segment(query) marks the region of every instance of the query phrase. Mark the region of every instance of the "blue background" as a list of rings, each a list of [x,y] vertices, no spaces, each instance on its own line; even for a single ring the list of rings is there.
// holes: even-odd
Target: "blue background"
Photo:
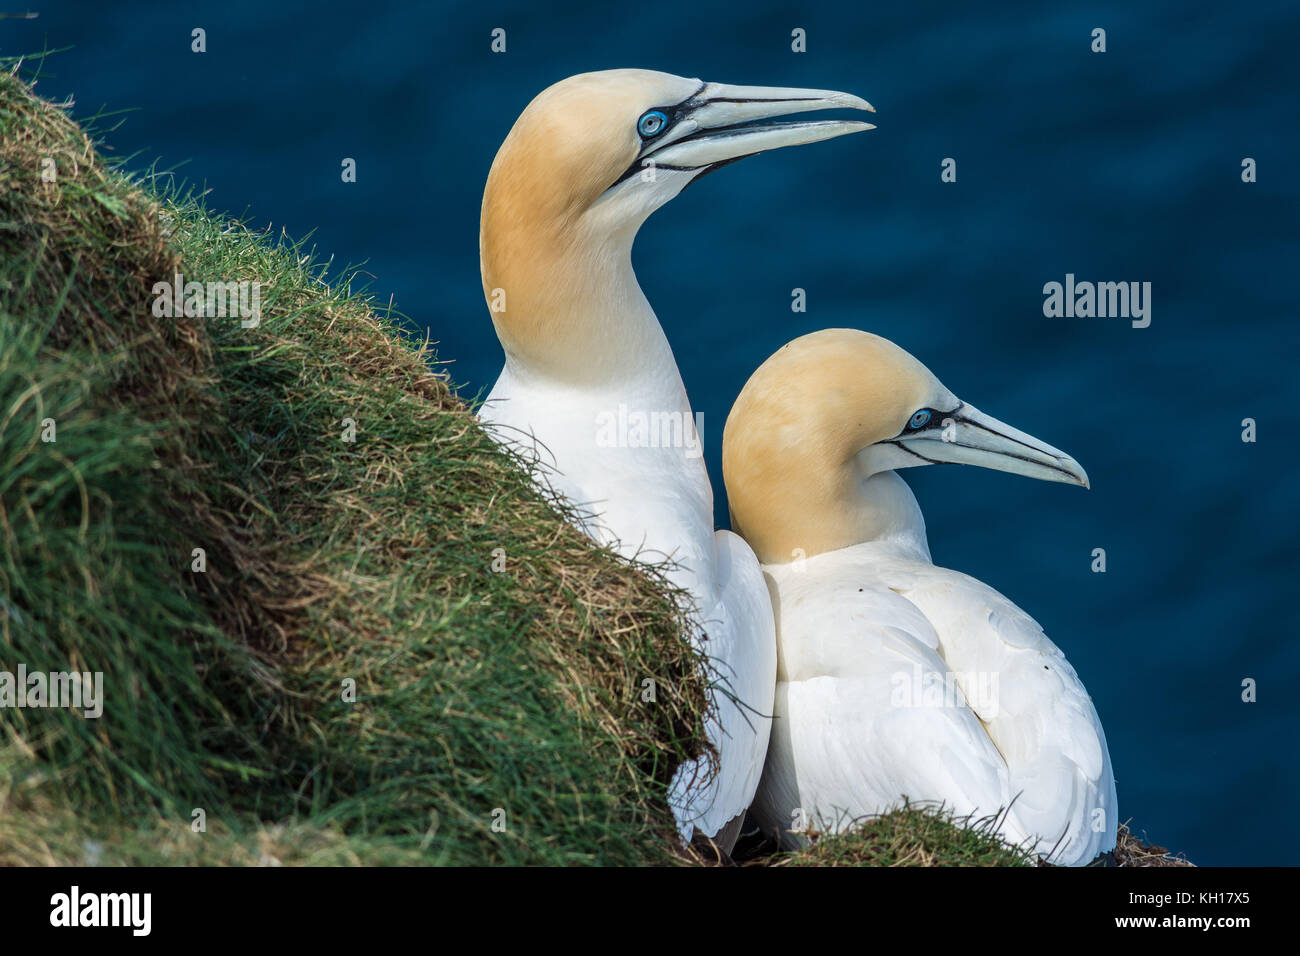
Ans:
[[[487,393],[502,360],[479,288],[477,234],[481,188],[497,146],[536,92],[570,73],[632,65],[729,83],[827,87],[857,93],[877,105],[877,131],[753,158],[707,178],[649,220],[633,253],[639,277],[670,338],[703,428],[723,525],[727,521],[718,466],[724,415],[750,372],[786,340],[819,328],[849,325],[883,334],[912,351],[963,399],[1077,456],[1091,475],[1092,492],[975,469],[933,468],[905,471],[926,513],[935,561],[989,581],[1041,621],[1084,678],[1108,731],[1123,820],[1202,864],[1296,863],[1300,649],[1296,603],[1296,372],[1297,158],[1300,22],[1286,3],[1007,4],[996,10],[925,4],[639,3],[406,5],[228,0],[218,3],[30,3],[38,20],[0,22],[0,53],[74,45],[48,62],[43,95],[77,97],[77,112],[137,107],[108,142],[140,168],[156,157],[211,187],[211,204],[314,240],[340,263],[368,260],[374,292],[429,329],[465,394]],[[1079,279],[1152,282],[1152,326],[1134,330],[1125,319],[1044,318],[1042,286],[1072,271]],[[190,29],[206,28],[208,53],[190,53]],[[358,160],[358,183],[339,181],[343,156]],[[492,28],[507,29],[508,53],[489,52]],[[1090,53],[1092,27],[1107,29],[1108,52]],[[957,159],[958,183],[940,183],[942,158]],[[1258,420],[1258,443],[1240,441],[1242,418]],[[1259,182],[1241,182],[1241,159],[1257,159]],[[792,28],[807,30],[808,53],[790,52]],[[791,313],[792,288],[807,289],[808,312]],[[1258,703],[1241,702],[1242,679],[1258,680]],[[1091,550],[1106,548],[1108,572],[1091,573]]]

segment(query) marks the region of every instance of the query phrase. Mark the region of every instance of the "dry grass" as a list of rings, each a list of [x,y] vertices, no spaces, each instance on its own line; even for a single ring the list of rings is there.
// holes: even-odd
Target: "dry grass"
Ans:
[[[1128,826],[1125,822],[1119,826],[1115,857],[1116,865],[1126,867],[1194,866],[1182,853],[1174,854],[1164,847],[1145,843],[1131,832]]]

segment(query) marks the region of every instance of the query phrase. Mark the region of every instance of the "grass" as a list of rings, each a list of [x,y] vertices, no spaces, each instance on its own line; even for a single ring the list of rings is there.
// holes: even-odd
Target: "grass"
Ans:
[[[779,863],[796,867],[813,866],[1034,866],[1036,861],[1030,853],[1008,846],[997,834],[998,818],[957,818],[943,807],[913,806],[906,802],[891,812],[863,820],[852,831],[823,836],[803,851],[785,856]]]
[[[819,838],[810,846],[795,853],[777,853],[770,843],[751,847],[753,864],[802,867],[897,866],[1019,867],[1043,865],[1034,854],[1007,844],[997,835],[997,817],[957,817],[945,808],[905,802],[889,812],[855,821],[855,829]],[[1095,866],[1139,867],[1156,866],[1192,866],[1183,855],[1173,856],[1166,848],[1150,845],[1135,836],[1125,824],[1119,825],[1116,850],[1094,861]]]
[[[401,317],[370,300],[355,269],[330,276],[311,248],[204,208],[203,195],[156,173],[133,178],[99,155],[94,132],[33,92],[33,72],[19,61],[0,61],[0,670],[103,672],[106,701],[99,720],[68,709],[0,709],[0,864],[660,864],[695,859],[676,849],[665,794],[673,767],[700,752],[708,676],[684,640],[681,603],[660,569],[633,565],[575,531],[567,506],[531,482],[525,465],[488,439],[423,342],[410,338]],[[984,831],[908,808],[793,856],[763,854],[761,862],[794,865],[1024,863]],[[248,329],[235,318],[154,315],[154,285],[180,271],[187,281],[261,282],[261,324]],[[656,682],[655,700],[641,699],[645,679]]]
[[[1193,866],[1182,853],[1174,854],[1164,847],[1149,844],[1135,835],[1126,823],[1119,826],[1115,853],[1116,865],[1126,867],[1160,867],[1171,866],[1180,867]]]
[[[671,818],[664,797],[672,766],[698,752],[706,679],[682,637],[681,609],[665,580],[589,543],[518,463],[485,436],[424,347],[403,335],[400,317],[374,307],[349,271],[331,284],[309,249],[204,209],[202,195],[133,181],[100,158],[89,135],[12,73],[0,76],[0,660],[7,669],[103,671],[107,701],[98,721],[66,709],[0,710],[0,862],[77,862],[90,844],[104,863],[247,859],[272,839],[296,862],[326,858],[457,863],[656,863],[672,859]],[[260,281],[261,325],[244,329],[238,319],[154,316],[152,286],[181,271],[187,281]],[[195,808],[207,816],[202,840],[189,829]],[[641,701],[645,678],[656,681],[656,701]],[[207,569],[192,571],[194,549],[203,549]],[[355,441],[344,441],[345,418],[355,422]]]

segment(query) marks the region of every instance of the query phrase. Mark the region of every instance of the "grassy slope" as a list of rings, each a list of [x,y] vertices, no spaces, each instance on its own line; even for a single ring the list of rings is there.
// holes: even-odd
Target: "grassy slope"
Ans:
[[[679,610],[660,574],[638,571],[573,530],[560,504],[533,489],[523,468],[488,440],[421,347],[402,338],[398,321],[325,271],[303,247],[203,209],[201,199],[131,182],[104,164],[83,130],[17,80],[0,72],[0,670],[103,670],[108,702],[96,722],[63,710],[0,710],[0,863],[655,863],[673,860],[664,790],[672,765],[696,751],[706,680],[681,639]],[[795,856],[790,863],[1022,863],[996,841],[911,809]],[[262,325],[248,330],[232,319],[154,318],[151,285],[180,269],[188,280],[262,281]],[[206,811],[207,833],[191,831],[193,808]],[[191,571],[192,549],[206,550],[207,571]],[[43,420],[55,420],[56,442],[40,441]],[[343,418],[356,420],[356,442],[343,442]],[[656,680],[656,701],[640,700],[645,678]],[[357,682],[356,703],[341,699],[347,678]],[[494,809],[505,810],[505,831],[492,830]],[[52,158],[56,181],[41,179]]]
[[[463,863],[662,862],[671,818],[662,800],[671,765],[693,751],[705,698],[702,674],[680,637],[679,611],[662,581],[591,545],[480,430],[421,349],[401,339],[395,320],[322,280],[322,270],[300,247],[206,212],[192,196],[155,197],[104,166],[82,130],[11,77],[0,76],[0,617],[1,669],[104,671],[106,712],[95,722],[65,710],[0,709],[0,861],[77,860],[88,838],[105,861],[241,858],[270,841],[295,860],[333,854],[368,859]],[[150,288],[180,268],[187,280],[262,281],[262,325],[244,330],[236,319],[154,318]],[[169,842],[171,831],[188,837],[192,808],[206,810],[210,836]],[[191,571],[192,548],[206,549],[207,572]],[[656,701],[641,702],[642,679],[657,681]],[[56,442],[40,441],[41,421],[55,420]],[[344,417],[356,420],[356,442],[342,441]],[[357,702],[342,701],[343,680],[356,680]],[[54,159],[55,182],[41,181],[45,158]],[[505,810],[505,832],[492,830],[495,809]],[[491,571],[496,548],[503,549],[505,572]]]

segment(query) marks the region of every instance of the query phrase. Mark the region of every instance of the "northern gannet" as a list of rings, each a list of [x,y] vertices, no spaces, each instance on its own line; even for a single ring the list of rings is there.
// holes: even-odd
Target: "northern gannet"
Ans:
[[[799,830],[837,831],[854,819],[891,809],[904,799],[945,805],[959,815],[993,816],[1004,809],[1003,836],[1061,864],[1084,865],[1116,843],[1116,792],[1105,736],[1092,702],[1071,665],[1036,622],[994,589],[971,577],[932,564],[921,509],[896,469],[945,462],[969,464],[1088,487],[1086,473],[1072,457],[959,401],[915,358],[883,337],[837,328],[799,337],[769,358],[744,385],[724,428],[723,469],[734,529],[753,547],[763,567],[776,609],[779,660],[775,715],[766,767],[752,811],[789,848],[803,843]]]
[[[872,128],[869,124],[837,120],[760,125],[775,116],[834,108],[872,109],[858,97],[831,91],[722,85],[642,70],[613,70],[569,77],[540,93],[517,120],[493,161],[483,197],[480,242],[483,288],[505,356],[505,367],[479,414],[497,438],[536,451],[557,491],[590,515],[584,530],[632,559],[677,561],[673,581],[693,595],[699,633],[691,637],[728,685],[712,693],[718,713],[705,729],[719,756],[718,764],[702,759],[678,768],[668,795],[684,840],[698,831],[729,851],[758,782],[768,739],[776,657],[773,616],[757,560],[738,536],[714,531],[712,492],[686,392],[671,349],[631,267],[631,245],[642,222],[698,176],[748,155]],[[603,423],[616,415],[644,415],[660,432],[608,438]],[[676,268],[708,268],[709,255],[684,253]]]

